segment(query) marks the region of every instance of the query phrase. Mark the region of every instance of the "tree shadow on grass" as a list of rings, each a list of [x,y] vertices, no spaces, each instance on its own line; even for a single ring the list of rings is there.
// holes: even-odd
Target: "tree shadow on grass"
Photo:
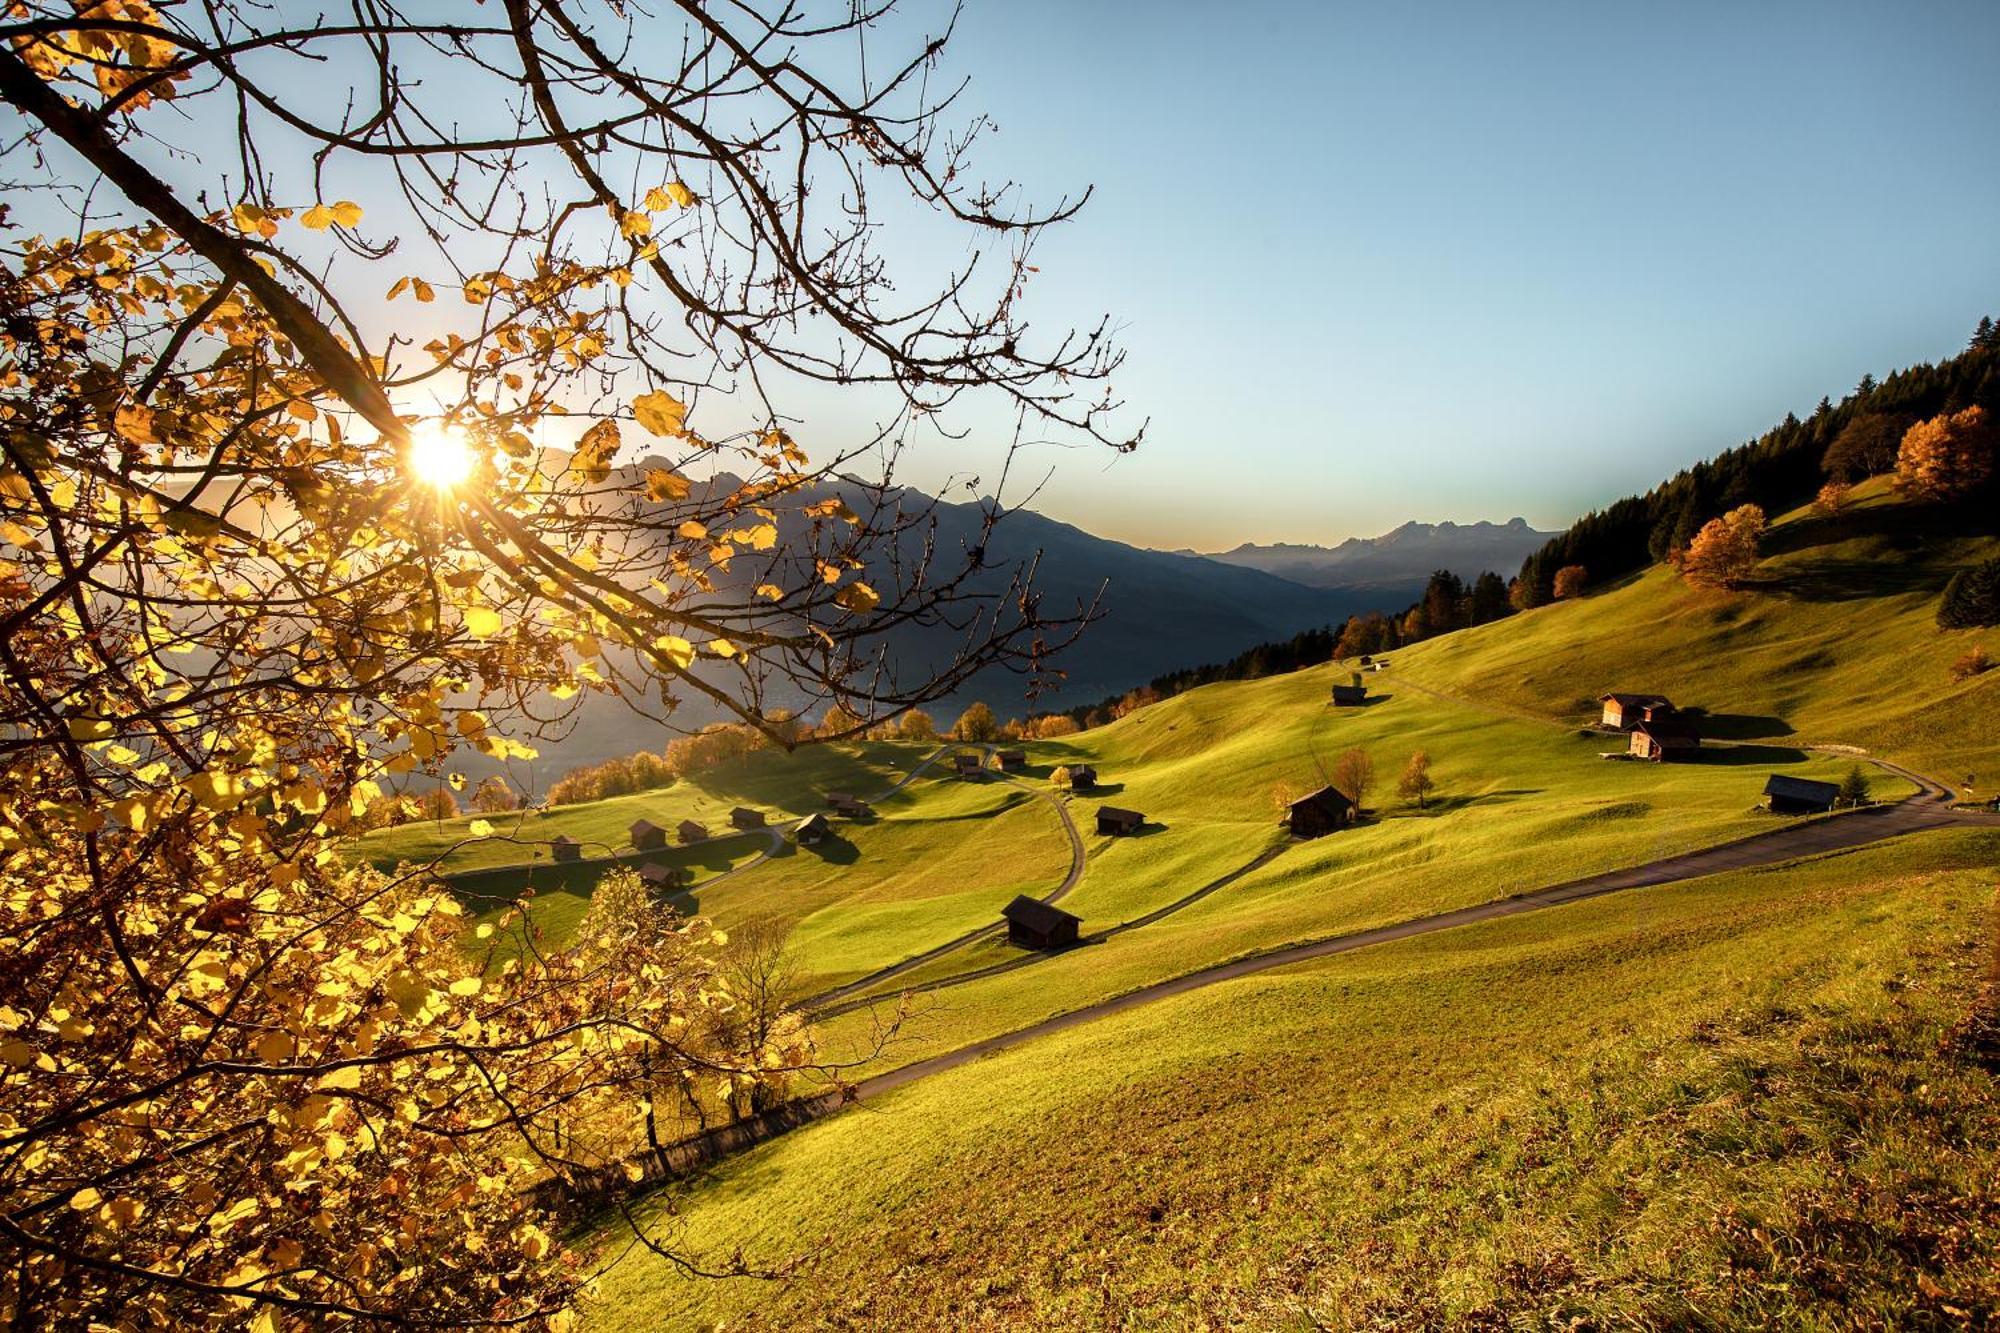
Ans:
[[[1743,744],[1724,746],[1706,746],[1699,750],[1693,762],[1704,766],[1719,767],[1742,767],[1788,765],[1802,762],[1808,757],[1803,750],[1788,746]]]
[[[1776,716],[1723,713],[1714,713],[1698,707],[1682,710],[1684,715],[1694,720],[1704,738],[1728,740],[1752,740],[1793,735],[1795,729],[1782,718]]]
[[[815,843],[794,847],[797,853],[816,857],[825,864],[845,866],[855,864],[860,858],[860,850],[854,843],[834,832]]]

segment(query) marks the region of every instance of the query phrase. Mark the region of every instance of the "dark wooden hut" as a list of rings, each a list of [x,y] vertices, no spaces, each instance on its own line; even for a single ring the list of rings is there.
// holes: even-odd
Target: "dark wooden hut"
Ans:
[[[1776,813],[1791,814],[1824,813],[1833,809],[1840,793],[1836,784],[1781,775],[1770,775],[1763,790],[1770,810]]]
[[[1089,790],[1097,787],[1099,779],[1097,771],[1090,765],[1074,764],[1068,766],[1070,785],[1074,790]]]
[[[829,796],[828,803],[834,812],[850,819],[863,819],[873,813],[869,805],[858,798],[842,794]]]
[[[685,845],[705,840],[709,835],[705,826],[691,819],[685,819],[678,824],[676,832],[680,842]]]
[[[962,751],[954,754],[953,765],[956,775],[962,778],[978,777],[982,772],[984,766],[982,757],[976,753]]]
[[[1629,751],[1633,757],[1653,761],[1684,760],[1693,758],[1698,754],[1700,743],[1698,728],[1692,720],[1682,715],[1670,712],[1662,715],[1650,714],[1631,727]]]
[[[691,873],[684,867],[672,866],[658,862],[648,862],[640,867],[638,873],[640,880],[652,889],[677,887],[687,882],[691,877]]]
[[[1138,833],[1144,824],[1144,816],[1141,812],[1110,806],[1100,806],[1097,811],[1096,827],[1099,834],[1110,836],[1126,836]]]
[[[1020,894],[1001,913],[1007,924],[1009,941],[1016,946],[1039,950],[1053,950],[1077,943],[1080,918],[1051,905]]]
[[[629,830],[629,839],[632,847],[639,850],[654,850],[666,846],[667,831],[642,818],[633,822]]]
[[[1301,838],[1315,838],[1351,826],[1358,815],[1354,803],[1343,793],[1330,785],[1292,802],[1288,809],[1287,823],[1291,834]]]
[[[752,830],[761,829],[766,826],[766,818],[762,811],[740,806],[732,809],[729,816],[731,826],[741,830]]]
[[[795,828],[794,836],[796,843],[801,846],[817,845],[825,840],[831,832],[831,825],[824,814],[816,812],[802,819]]]
[[[996,752],[996,760],[1000,768],[1007,771],[1018,771],[1026,766],[1026,756],[1024,751],[1019,749],[1003,749]]]
[[[1331,687],[1331,702],[1337,706],[1359,706],[1366,702],[1367,690],[1365,685],[1355,684],[1336,684]]]
[[[582,848],[581,843],[565,834],[558,834],[550,843],[552,860],[559,862],[575,862],[581,860]]]
[[[1675,711],[1672,702],[1665,697],[1655,694],[1614,692],[1600,696],[1599,701],[1602,706],[1601,724],[1606,727],[1623,731],[1652,716],[1662,717]]]

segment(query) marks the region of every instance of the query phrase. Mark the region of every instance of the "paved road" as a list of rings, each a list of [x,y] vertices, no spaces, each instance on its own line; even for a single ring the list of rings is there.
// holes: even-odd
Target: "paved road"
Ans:
[[[1376,945],[1571,903],[1620,891],[1778,863],[1940,827],[1975,826],[2000,829],[2000,819],[1981,813],[1948,809],[1933,795],[1928,782],[1926,794],[1906,801],[1793,824],[1725,844],[1512,897],[1380,927],[1266,951],[1144,987],[858,1082],[856,1098],[878,1095],[1028,1041],[1204,987],[1277,968]]]
[[[978,941],[997,936],[1004,928],[1004,923],[994,923],[972,930],[911,957],[878,970],[856,980],[804,999],[799,1005],[815,1018],[827,1018],[871,1002],[854,997]],[[1055,810],[1070,844],[1071,862],[1063,880],[1039,901],[1052,905],[1070,893],[1079,882],[1086,863],[1083,841],[1065,802],[1047,790],[1031,786],[1002,772],[998,776],[1048,803]],[[942,748],[924,761],[926,765],[954,746]],[[915,770],[891,791],[899,789],[917,775]],[[985,975],[991,968],[963,976]],[[983,746],[984,751],[990,756],[995,746]]]

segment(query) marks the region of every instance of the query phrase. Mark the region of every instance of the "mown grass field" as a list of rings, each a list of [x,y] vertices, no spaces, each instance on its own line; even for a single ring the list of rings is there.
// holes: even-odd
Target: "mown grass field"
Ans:
[[[654,1204],[658,1232],[704,1257],[790,1270],[784,1280],[700,1280],[634,1252],[603,1281],[590,1323],[599,1328],[931,1328],[1949,1326],[2000,1301],[2000,1114],[1990,1050],[1966,1024],[1993,958],[1992,876],[2000,835],[1933,833],[1806,863],[1614,896],[1241,979],[1097,1022],[929,1079],[759,1148]]]
[[[1416,645],[1394,655],[1385,681],[1403,676],[1480,701],[1574,722],[1598,713],[1594,695],[1614,689],[1664,692],[1682,706],[1708,709],[1710,733],[1774,742],[1854,744],[1956,785],[1971,774],[1982,798],[2000,791],[2000,671],[1953,682],[1951,663],[1976,644],[2000,661],[2000,630],[1941,632],[1934,623],[1938,595],[1954,570],[2000,553],[2000,537],[1949,523],[1935,510],[1897,503],[1883,478],[1856,489],[1858,503],[1850,513],[1830,520],[1800,510],[1775,523],[1762,545],[1766,555],[1750,587],[1732,592],[1694,590],[1660,566],[1613,589]]]

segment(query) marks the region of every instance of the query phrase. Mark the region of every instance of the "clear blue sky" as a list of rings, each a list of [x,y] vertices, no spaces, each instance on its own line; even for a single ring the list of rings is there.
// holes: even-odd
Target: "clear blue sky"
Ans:
[[[983,161],[991,173],[1029,180],[1042,198],[1085,182],[1099,190],[1087,214],[1045,245],[1036,299],[1044,316],[1120,315],[1131,360],[1116,387],[1153,421],[1145,448],[1116,462],[1082,451],[1048,452],[1057,474],[1037,507],[1097,532],[1148,545],[1219,547],[1246,540],[1329,541],[1415,519],[1526,518],[1549,527],[1750,436],[1863,375],[1957,351],[1982,312],[2000,312],[2000,9],[1995,0],[1775,0],[1672,3],[1239,3],[971,0],[946,68],[972,76],[969,101],[1001,123]],[[913,481],[956,460],[939,449],[909,474]]]

